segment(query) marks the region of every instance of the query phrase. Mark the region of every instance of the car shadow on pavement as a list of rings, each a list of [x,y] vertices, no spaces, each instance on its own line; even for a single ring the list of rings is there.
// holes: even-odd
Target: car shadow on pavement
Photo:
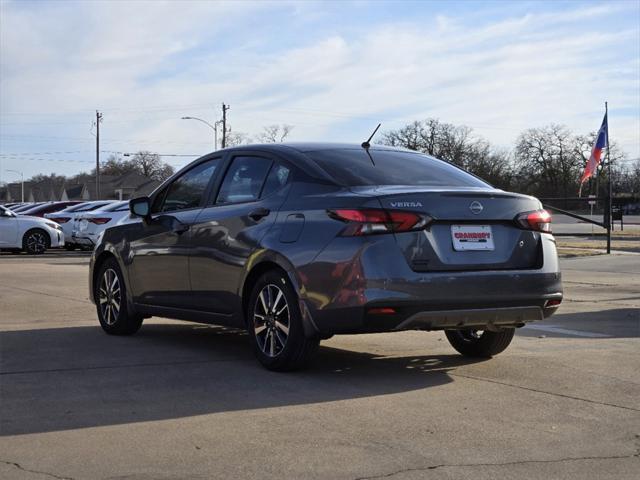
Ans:
[[[211,413],[310,404],[391,394],[440,386],[452,381],[447,371],[474,361],[458,355],[432,355],[389,357],[323,346],[309,370],[290,373],[274,373],[263,369],[253,357],[246,334],[237,330],[189,324],[152,324],[144,325],[137,335],[130,337],[107,336],[97,327],[77,327],[10,331],[1,333],[2,357],[0,379],[0,435],[4,436],[180,418]]]

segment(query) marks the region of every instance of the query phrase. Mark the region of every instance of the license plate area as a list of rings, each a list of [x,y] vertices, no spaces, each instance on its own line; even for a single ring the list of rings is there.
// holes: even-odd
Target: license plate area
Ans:
[[[451,225],[451,233],[454,251],[492,251],[495,249],[492,228],[488,225]]]

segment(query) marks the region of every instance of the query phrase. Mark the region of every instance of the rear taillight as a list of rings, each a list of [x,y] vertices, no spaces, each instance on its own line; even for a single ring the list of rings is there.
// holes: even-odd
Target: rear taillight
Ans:
[[[99,218],[89,218],[88,221],[92,223],[100,225],[108,223],[111,219],[112,218],[103,218],[97,217]]]
[[[69,217],[54,217],[49,219],[59,224],[67,223],[70,219]]]
[[[545,210],[536,210],[538,211],[527,212],[519,214],[516,218],[516,221],[520,227],[531,230],[547,233],[551,233],[551,214]]]
[[[348,225],[342,233],[345,236],[358,236],[383,233],[403,232],[422,229],[431,221],[430,217],[423,216],[413,212],[376,209],[336,209],[327,211],[330,217],[347,223]]]

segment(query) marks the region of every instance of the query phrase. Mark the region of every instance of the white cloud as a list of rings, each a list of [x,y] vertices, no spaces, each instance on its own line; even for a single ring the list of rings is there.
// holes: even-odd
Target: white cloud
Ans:
[[[2,112],[87,112],[85,116],[58,116],[59,126],[25,126],[26,134],[86,137],[90,146],[87,126],[94,108],[104,108],[104,149],[144,148],[199,153],[209,148],[209,133],[204,126],[178,120],[181,115],[201,115],[213,120],[223,100],[231,104],[230,118],[235,129],[255,134],[265,124],[286,123],[296,125],[291,139],[355,140],[363,134],[339,128],[361,117],[381,120],[387,129],[417,118],[436,117],[449,122],[467,124],[498,145],[510,146],[523,128],[561,122],[580,133],[598,128],[603,101],[608,98],[611,108],[611,133],[631,156],[640,156],[640,86],[638,53],[639,29],[590,29],[584,23],[622,7],[604,5],[584,7],[562,12],[535,12],[476,25],[451,12],[437,16],[431,24],[390,19],[364,28],[354,20],[354,28],[327,28],[317,3],[306,7],[297,1],[286,18],[271,14],[271,4],[238,2],[230,3],[207,2],[101,3],[87,2],[64,7],[48,4],[44,12],[4,3],[2,12],[1,57],[3,79],[0,88]],[[244,24],[262,16],[269,22],[282,23],[282,40],[262,37]],[[19,122],[46,122],[51,116],[8,116],[2,116],[3,130],[20,131]],[[285,25],[289,20],[326,34],[308,35],[299,40],[284,35],[296,25]],[[265,40],[276,48],[263,49]]]

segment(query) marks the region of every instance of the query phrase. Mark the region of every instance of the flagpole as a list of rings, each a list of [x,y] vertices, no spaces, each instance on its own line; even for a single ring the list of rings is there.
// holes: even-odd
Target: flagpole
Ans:
[[[608,168],[608,194],[607,207],[608,211],[607,234],[607,254],[611,254],[611,238],[612,216],[612,173],[610,155],[610,143],[608,127],[608,102],[605,101],[606,132],[606,144],[607,148],[606,153]]]

